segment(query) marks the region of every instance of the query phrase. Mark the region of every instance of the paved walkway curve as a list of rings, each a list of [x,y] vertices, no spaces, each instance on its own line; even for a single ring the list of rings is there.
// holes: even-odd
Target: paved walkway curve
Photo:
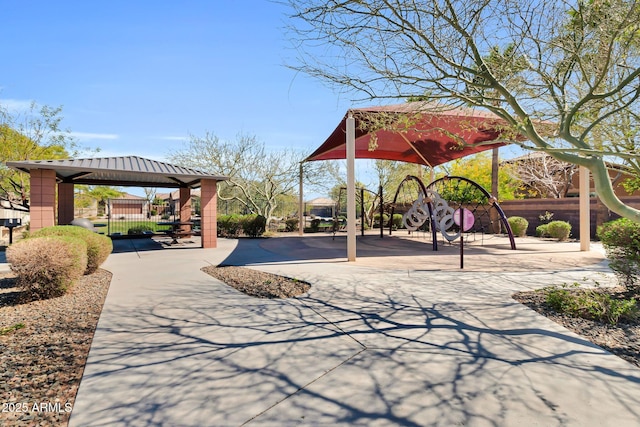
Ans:
[[[120,244],[104,266],[114,275],[69,424],[73,426],[235,426],[341,425],[384,426],[638,426],[640,421],[640,370],[510,299],[512,292],[582,279],[587,275],[604,283],[612,278],[599,253],[583,254],[573,249],[573,264],[546,271],[534,266],[516,271],[484,271],[479,267],[468,271],[434,261],[427,267],[411,261],[411,253],[395,257],[387,246],[375,244],[380,252],[366,254],[355,263],[346,263],[338,240],[312,241],[294,237],[263,240],[219,240],[219,249],[180,247],[152,250],[139,241]],[[265,300],[247,297],[199,270],[204,266],[222,263],[241,265],[303,279],[313,284],[310,292],[297,299]],[[498,252],[504,266],[514,254]],[[389,240],[389,246],[405,244]]]

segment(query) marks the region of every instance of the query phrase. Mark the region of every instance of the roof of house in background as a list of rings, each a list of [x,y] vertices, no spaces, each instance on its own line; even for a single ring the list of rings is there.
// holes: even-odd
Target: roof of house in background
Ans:
[[[129,193],[123,193],[122,195],[116,198],[111,199],[114,200],[122,200],[120,199],[133,200],[146,201],[146,198],[141,196],[134,195]]]
[[[332,206],[336,204],[336,201],[333,200],[329,198],[321,197],[319,197],[305,202],[306,204],[314,206]]]
[[[552,157],[549,153],[533,151],[520,156],[509,159],[501,160],[501,163],[515,163],[525,161],[535,161],[547,159]]]
[[[93,158],[79,159],[13,161],[5,163],[10,167],[27,173],[34,169],[45,169],[54,170],[59,181],[77,184],[129,186],[144,187],[165,187],[170,188],[189,187],[194,188],[200,186],[201,179],[208,179],[220,181],[228,179],[226,176],[214,175],[207,172],[135,156]]]

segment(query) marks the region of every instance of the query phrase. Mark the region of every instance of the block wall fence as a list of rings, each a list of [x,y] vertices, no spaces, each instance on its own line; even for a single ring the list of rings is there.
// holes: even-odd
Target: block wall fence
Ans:
[[[579,197],[569,197],[571,198],[551,199],[529,199],[505,201],[500,202],[500,206],[503,210],[507,218],[513,216],[521,216],[528,220],[529,224],[527,235],[535,236],[536,227],[542,223],[538,218],[547,211],[554,214],[552,220],[558,220],[567,221],[572,225],[571,238],[578,238],[580,233],[579,208]],[[606,222],[619,218],[617,214],[610,212],[608,208],[602,204],[598,198],[592,197],[590,200],[590,236],[595,239],[597,226]],[[620,199],[625,203],[635,208],[640,209],[640,196],[620,197]]]

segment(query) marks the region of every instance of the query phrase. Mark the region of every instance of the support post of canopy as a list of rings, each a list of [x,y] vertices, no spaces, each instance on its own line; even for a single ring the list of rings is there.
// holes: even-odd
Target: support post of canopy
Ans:
[[[590,174],[589,169],[580,165],[579,172],[579,195],[580,229],[580,251],[590,251]]]
[[[301,237],[303,235],[304,227],[304,210],[303,187],[303,162],[300,162],[299,169],[299,204],[298,219],[299,217],[298,233]]]
[[[356,217],[355,172],[355,120],[350,110],[346,123],[346,146],[347,168],[347,258],[350,263],[356,261]]]

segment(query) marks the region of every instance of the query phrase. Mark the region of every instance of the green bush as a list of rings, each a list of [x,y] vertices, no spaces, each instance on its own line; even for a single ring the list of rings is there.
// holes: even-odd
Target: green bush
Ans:
[[[10,246],[6,251],[7,261],[11,264],[11,268],[17,277],[17,284],[34,298],[49,298],[59,296],[65,293],[70,286],[83,275],[87,268],[87,245],[83,239],[75,237],[54,235],[52,236],[31,238],[22,240]]]
[[[536,236],[539,237],[543,238],[546,237],[550,237],[549,233],[548,232],[548,224],[543,224],[536,227]]]
[[[601,241],[605,249],[610,268],[616,273],[620,284],[630,290],[640,291],[638,284],[638,279],[640,276],[640,224],[624,218],[605,223],[598,227],[597,232],[597,236]]]
[[[596,320],[613,324],[617,324],[620,319],[635,320],[640,315],[640,311],[638,307],[635,299],[620,299],[614,298],[609,294],[602,292],[597,289],[575,289],[571,290],[569,286],[565,285],[561,287],[554,286],[542,289],[546,294],[546,303],[556,311],[588,319]],[[572,287],[577,288],[578,284],[574,283]]]
[[[152,232],[154,231],[152,226],[148,225],[144,225],[140,224],[142,225],[136,225],[129,228],[127,232],[128,235],[140,235],[145,233],[146,232]]]
[[[217,219],[217,227],[219,237],[236,238],[239,236],[241,230],[241,226],[240,222],[241,216],[236,214],[232,215],[219,215]]]
[[[319,231],[319,227],[321,222],[321,219],[317,218],[315,218],[311,220],[310,225],[311,232],[315,232],[314,233]]]
[[[234,215],[220,215],[217,219],[217,236],[229,238],[237,238],[242,233],[250,237],[258,237],[264,235],[266,228],[266,217],[256,214],[242,215],[232,214]]]
[[[52,236],[68,236],[82,239],[86,243],[87,251],[87,266],[85,274],[90,274],[96,271],[106,260],[113,249],[113,245],[111,240],[108,236],[101,235],[81,227],[68,225],[69,226],[56,226],[43,228],[30,234],[30,238]]]
[[[265,232],[267,219],[264,216],[255,214],[249,214],[251,215],[246,215],[241,218],[240,223],[244,234],[250,237],[261,237]]]
[[[597,236],[605,246],[627,247],[634,250],[636,252],[640,252],[640,223],[635,222],[625,218],[621,218],[616,220],[605,223],[598,227],[597,232]]]
[[[395,213],[393,214],[392,223],[393,227],[397,229],[403,228],[403,216],[404,215]]]
[[[547,224],[547,232],[550,237],[559,240],[557,241],[562,241],[567,240],[569,236],[571,231],[571,226],[569,222],[563,221],[557,221],[552,221]]]
[[[373,226],[378,228],[382,226],[383,227],[388,224],[389,219],[389,215],[387,214],[383,214],[382,219],[382,225],[380,219],[380,214],[376,212],[373,216]]]
[[[287,218],[285,221],[285,230],[286,232],[290,232],[297,231],[298,229],[299,219],[297,218]]]
[[[518,237],[522,237],[526,236],[527,229],[529,224],[527,220],[522,217],[514,216],[508,218],[508,222],[513,234]]]

